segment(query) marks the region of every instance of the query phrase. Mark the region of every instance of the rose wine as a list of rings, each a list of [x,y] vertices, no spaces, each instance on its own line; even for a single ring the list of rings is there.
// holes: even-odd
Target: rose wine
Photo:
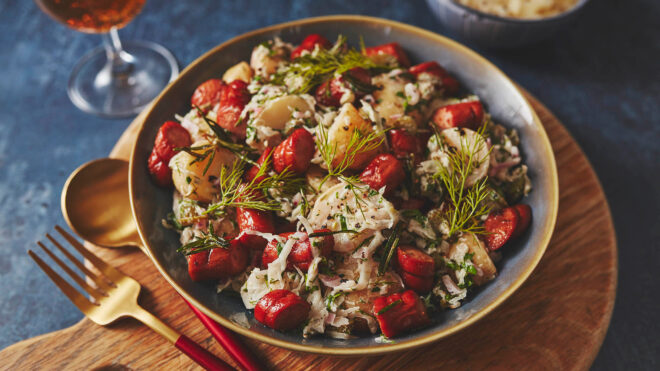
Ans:
[[[91,33],[104,33],[109,31],[113,27],[120,28],[124,26],[132,20],[140,11],[146,0],[36,0],[37,4],[50,16],[72,28],[82,32]]]

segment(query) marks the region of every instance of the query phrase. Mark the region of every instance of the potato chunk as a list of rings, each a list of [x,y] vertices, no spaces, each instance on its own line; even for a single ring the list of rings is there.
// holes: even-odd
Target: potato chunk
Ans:
[[[231,167],[236,156],[228,149],[217,147],[214,157],[205,174],[204,170],[210,160],[210,156],[201,161],[193,162],[197,158],[186,152],[182,151],[176,154],[170,161],[169,166],[172,170],[172,177],[175,188],[186,198],[202,202],[210,202],[220,192],[213,182],[218,178],[223,167]],[[197,147],[210,144],[206,141],[197,141],[191,147]],[[194,151],[201,154],[206,151],[204,149]]]
[[[407,112],[405,107],[406,101],[404,92],[406,84],[411,81],[399,76],[391,76],[386,73],[373,78],[372,83],[379,88],[374,91],[373,95],[377,103],[373,107],[385,121],[385,127],[397,127],[404,128],[410,131],[415,132],[423,117],[415,110]]]
[[[286,125],[293,117],[294,113],[302,117],[313,115],[314,109],[313,105],[299,95],[285,95],[268,101],[261,110],[249,124],[249,132],[253,130],[254,134],[248,136],[247,144],[261,151],[267,146],[275,146],[281,142],[282,138],[282,133],[287,129]]]
[[[348,103],[342,106],[337,116],[328,130],[327,137],[329,148],[336,148],[335,155],[332,162],[332,166],[338,166],[344,159],[352,137],[356,131],[364,138],[370,134],[374,133],[371,123],[360,115],[357,109],[352,104]],[[348,168],[350,170],[360,171],[380,152],[380,146],[367,151],[363,151],[358,153]],[[375,142],[381,139],[374,139]]]
[[[455,254],[458,249],[467,247],[467,251],[473,254],[472,258],[472,262],[477,269],[477,275],[472,276],[473,282],[477,285],[481,285],[495,278],[497,271],[495,266],[488,254],[483,242],[475,235],[470,233],[462,236],[451,248],[449,254],[451,256]]]
[[[275,72],[279,66],[285,59],[284,51],[274,46],[266,46],[265,44],[261,44],[256,47],[253,50],[250,61],[250,66],[254,71],[256,75],[266,78]]]
[[[229,83],[233,82],[235,80],[241,80],[249,84],[253,76],[253,72],[251,68],[247,62],[243,61],[226,70],[222,78],[224,82]]]

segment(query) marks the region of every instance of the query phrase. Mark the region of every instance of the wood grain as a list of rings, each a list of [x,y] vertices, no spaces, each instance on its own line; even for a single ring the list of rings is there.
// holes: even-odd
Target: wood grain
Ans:
[[[553,370],[586,370],[592,363],[607,331],[614,303],[617,275],[616,239],[609,208],[597,177],[580,148],[552,113],[532,97],[527,95],[544,125],[552,143],[558,166],[560,193],[559,214],[555,232],[545,255],[527,282],[501,306],[475,325],[455,335],[418,349],[381,356],[354,358],[340,358],[292,352],[245,338],[245,342],[274,369],[342,370],[349,369],[445,369],[497,370],[529,368]],[[17,343],[0,352],[0,367],[10,369],[199,369],[196,365],[156,334],[133,319],[122,320],[111,326],[102,327],[84,319],[72,327]],[[140,303],[164,321],[232,364],[231,360],[142,253],[138,249],[116,250],[93,248],[99,255],[139,281],[143,286]],[[139,116],[121,138],[112,153],[113,157],[128,158]]]

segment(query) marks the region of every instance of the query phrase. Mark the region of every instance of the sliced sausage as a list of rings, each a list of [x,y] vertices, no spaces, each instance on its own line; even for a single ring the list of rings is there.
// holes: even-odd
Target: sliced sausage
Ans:
[[[425,294],[431,291],[434,285],[434,276],[421,276],[415,275],[401,270],[400,274],[403,281],[406,287],[414,291],[419,294]]]
[[[273,165],[276,172],[281,173],[287,168],[294,173],[301,174],[305,173],[311,162],[315,149],[315,145],[313,137],[308,131],[303,128],[299,128],[292,132],[290,136],[276,147],[273,152]]]
[[[333,78],[320,84],[315,92],[315,98],[321,105],[337,107],[345,103],[352,103],[367,94],[371,89],[371,77],[366,69],[357,67],[348,71],[341,76]],[[342,100],[343,96],[348,93],[353,95],[348,99]]]
[[[478,101],[471,101],[444,106],[437,109],[433,115],[432,121],[439,130],[457,127],[469,128],[475,130],[482,124],[484,115],[482,104]]]
[[[432,276],[435,271],[435,262],[432,257],[421,250],[412,246],[405,245],[397,247],[397,260],[401,270],[418,276]]]
[[[392,151],[397,158],[404,158],[411,154],[415,156],[416,159],[421,159],[424,148],[422,140],[416,136],[404,129],[394,129],[387,132]]]
[[[383,45],[365,48],[365,55],[372,57],[376,57],[384,55],[388,55],[395,58],[399,65],[406,67],[410,66],[410,62],[408,56],[398,43],[392,42],[393,43],[383,44]]]
[[[513,207],[506,207],[490,214],[484,222],[484,227],[487,233],[485,239],[489,250],[494,251],[502,247],[512,236],[519,223],[520,218],[517,210]]]
[[[319,248],[321,256],[328,257],[331,253],[334,246],[334,239],[332,235],[309,238],[304,238],[294,243],[290,252],[287,258],[287,270],[295,270],[295,266],[306,273],[314,257],[312,248],[312,244],[318,244],[314,247]],[[278,257],[283,244],[274,239],[270,241],[264,250],[262,257],[262,261],[263,267],[267,267],[270,263],[278,258]],[[286,232],[279,235],[287,239],[296,232]],[[329,232],[328,228],[315,231],[316,232]]]
[[[374,300],[373,309],[382,332],[384,336],[391,338],[403,333],[428,325],[430,322],[426,312],[425,306],[417,294],[411,290],[407,290],[402,293],[397,293],[386,296],[379,297]]]
[[[360,176],[360,180],[375,190],[379,190],[385,185],[385,193],[390,194],[402,183],[406,176],[403,166],[400,161],[390,154],[383,154],[376,156],[362,172]]]
[[[530,206],[525,204],[520,204],[513,206],[519,215],[519,221],[512,235],[512,238],[516,238],[523,234],[527,229],[531,223],[532,215],[532,211]]]
[[[217,116],[216,121],[219,126],[232,133],[240,139],[245,139],[247,124],[244,122],[238,123],[239,118],[245,106],[250,101],[250,94],[247,88],[247,83],[241,80],[234,80],[222,90],[221,98],[216,112]]]
[[[320,48],[327,49],[332,46],[331,42],[324,37],[318,34],[310,34],[305,38],[297,48],[293,50],[290,56],[292,60],[301,56],[304,51],[312,52],[317,44]]]
[[[199,85],[195,90],[191,98],[191,106],[197,106],[206,111],[220,102],[222,92],[226,85],[221,79],[210,79]]]
[[[172,172],[168,165],[168,163],[162,160],[154,147],[148,160],[148,168],[154,182],[158,185],[162,187],[170,187],[173,185],[172,176]]]
[[[251,182],[258,174],[261,167],[270,155],[272,151],[272,147],[266,147],[263,152],[260,156],[257,161],[257,165],[252,166],[245,174],[244,178],[246,182]],[[256,185],[257,184],[267,177],[266,176],[268,169],[266,169],[264,173],[260,178],[255,180]]]
[[[220,247],[190,255],[188,258],[188,271],[192,280],[197,282],[201,281],[222,279],[230,277],[240,273],[247,267],[248,259],[248,252],[246,247],[237,240],[230,240],[230,246],[227,248]]]
[[[280,289],[271,291],[262,297],[258,302],[254,310],[255,319],[265,325],[276,330],[285,331],[294,329],[303,323],[307,318],[311,308],[310,304],[289,290]]]
[[[175,148],[178,148],[190,146],[192,142],[189,132],[177,122],[173,121],[167,121],[160,127],[155,140],[154,148],[158,154],[158,155],[165,163],[169,163],[170,159],[179,151],[175,151]]]
[[[419,79],[421,74],[425,73],[430,75],[434,75],[440,79],[441,86],[444,91],[447,95],[455,95],[458,91],[460,87],[459,82],[448,73],[444,68],[434,61],[430,61],[409,68],[409,72]]]
[[[269,211],[265,211],[242,208],[236,208],[237,218],[237,222],[241,232],[250,231],[255,231],[265,233],[274,233],[275,231],[272,213]],[[244,233],[239,238],[242,243],[249,248],[258,250],[262,249],[266,246],[267,242],[263,237],[255,235]]]

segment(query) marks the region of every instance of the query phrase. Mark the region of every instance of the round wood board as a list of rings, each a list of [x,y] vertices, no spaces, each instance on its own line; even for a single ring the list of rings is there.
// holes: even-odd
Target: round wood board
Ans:
[[[585,155],[556,117],[532,96],[525,92],[544,125],[552,144],[558,166],[560,195],[558,220],[550,245],[536,270],[517,292],[498,308],[476,324],[457,334],[417,349],[380,356],[353,358],[341,358],[293,352],[248,339],[244,341],[273,369],[471,369],[513,369],[584,370],[590,367],[602,343],[610,321],[615,297],[617,278],[617,258],[615,232],[609,208],[601,186]],[[72,327],[17,343],[0,352],[1,363],[9,369],[90,369],[94,368],[139,369],[198,369],[195,364],[159,336],[133,319],[126,319],[104,328],[84,319]],[[139,301],[145,308],[231,364],[231,360],[139,249],[117,250],[93,247],[94,251],[107,261],[138,280],[144,287]],[[128,159],[142,114],[132,122],[115,147],[110,156]]]

